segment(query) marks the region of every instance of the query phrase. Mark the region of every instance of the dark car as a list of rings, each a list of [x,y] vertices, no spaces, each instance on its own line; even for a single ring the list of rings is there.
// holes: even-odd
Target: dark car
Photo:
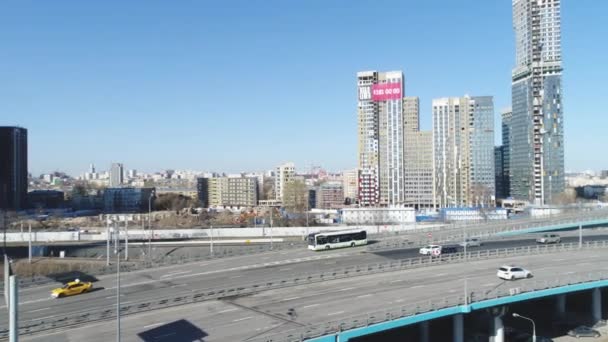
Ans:
[[[568,330],[568,335],[571,336],[578,338],[583,337],[592,337],[597,338],[601,336],[600,332],[596,330],[586,326],[579,326],[569,331]]]

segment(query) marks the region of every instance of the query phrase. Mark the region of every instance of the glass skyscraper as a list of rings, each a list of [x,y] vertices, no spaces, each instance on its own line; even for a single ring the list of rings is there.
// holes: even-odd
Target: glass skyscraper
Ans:
[[[18,210],[25,209],[27,199],[28,182],[27,129],[19,127],[0,127],[0,209],[5,210]]]
[[[512,73],[512,116],[510,122],[509,160],[510,182],[510,195],[516,199],[528,201],[535,204],[545,204],[552,203],[558,194],[565,190],[564,165],[564,145],[563,122],[562,91],[561,77],[562,73],[561,56],[560,0],[513,0],[513,23],[516,41],[516,65]]]

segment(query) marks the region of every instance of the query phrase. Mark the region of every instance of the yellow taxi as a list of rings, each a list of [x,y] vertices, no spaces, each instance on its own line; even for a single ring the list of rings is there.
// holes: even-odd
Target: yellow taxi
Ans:
[[[53,289],[51,292],[51,296],[54,298],[58,298],[80,294],[90,291],[92,288],[92,282],[82,282],[77,278],[74,282],[69,282],[60,288]]]

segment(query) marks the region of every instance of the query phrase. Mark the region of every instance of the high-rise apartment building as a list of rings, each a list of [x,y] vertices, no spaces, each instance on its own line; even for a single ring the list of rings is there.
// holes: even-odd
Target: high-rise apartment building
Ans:
[[[359,151],[358,155],[359,165],[358,189],[359,203],[365,206],[404,204],[404,197],[403,150],[404,152],[402,99],[404,92],[404,80],[402,71],[379,72],[375,71],[357,72],[358,98],[358,135]]]
[[[123,164],[119,163],[114,163],[111,165],[110,172],[109,187],[116,187],[121,186],[124,182],[124,169]]]
[[[337,182],[328,182],[319,186],[316,192],[316,202],[314,207],[322,209],[335,209],[344,207],[344,193],[342,184]]]
[[[512,122],[512,112],[511,108],[503,110],[501,114],[502,140],[502,144],[500,152],[501,154],[501,164],[500,162],[501,169],[496,170],[497,177],[500,177],[500,190],[497,186],[497,198],[509,198],[511,193],[510,188],[511,167],[510,167],[512,132],[511,128]]]
[[[276,168],[275,181],[275,199],[282,202],[285,186],[284,185],[294,180],[295,174],[295,165],[291,162],[280,165]]]
[[[562,90],[561,77],[562,73],[561,52],[561,9],[560,0],[513,0],[513,25],[515,33],[516,63],[512,73],[512,107],[511,138],[509,143],[510,195],[516,199],[528,201],[537,204],[552,203],[555,196],[565,190]]]
[[[404,189],[405,205],[418,208],[429,208],[435,206],[435,197],[433,193],[433,144],[431,131],[420,131],[419,120],[419,97],[403,97],[404,142]]]
[[[6,127],[0,127],[0,209],[7,210],[17,210],[24,209],[27,203],[28,177],[28,164],[27,131],[25,128],[17,127]]]
[[[442,98],[433,100],[434,190],[437,206],[444,207],[491,205],[495,199],[494,144],[493,100],[490,96],[474,97],[465,96],[460,98]]]

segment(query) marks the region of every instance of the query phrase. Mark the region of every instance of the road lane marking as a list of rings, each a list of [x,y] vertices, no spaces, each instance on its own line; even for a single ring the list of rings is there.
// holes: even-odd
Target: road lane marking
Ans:
[[[410,289],[420,288],[424,286],[425,285],[414,285],[416,286],[411,286]]]
[[[356,289],[356,287],[346,287],[348,288],[344,288],[336,291],[339,291],[337,292],[348,291],[354,289]]]
[[[241,275],[235,275],[237,276],[233,276],[229,277],[229,279],[233,279],[238,278],[243,276]]]
[[[495,286],[497,284],[495,283],[487,283],[480,286],[485,287]]]
[[[358,298],[364,298],[372,296],[372,294],[364,294],[366,295],[362,295],[355,297]]]
[[[406,279],[399,279],[401,280],[395,280],[389,282],[391,283],[396,283],[406,281]]]
[[[288,301],[298,299],[302,297],[292,297],[288,298],[282,299],[282,301]]]
[[[344,313],[344,311],[338,311],[340,312],[336,312],[327,314],[329,316],[338,315]]]
[[[173,288],[180,287],[184,286],[186,286],[189,284],[177,284],[170,287]]]
[[[307,305],[302,307],[302,309],[314,307],[321,305],[322,304],[317,303],[315,304]]]
[[[238,310],[239,309],[233,308],[229,309],[223,310],[221,311],[216,312],[218,313],[223,313],[230,312]]]
[[[288,271],[293,269],[291,268],[281,268],[283,269],[279,269],[279,271]]]
[[[51,309],[48,307],[47,308],[43,308],[34,310],[30,310],[29,312],[37,312]]]
[[[160,322],[162,323],[158,323],[150,324],[142,327],[144,328],[144,329],[155,326],[160,325],[166,324],[166,322]]]
[[[233,322],[237,322],[247,320],[253,318],[252,316],[247,316],[249,317],[246,317],[238,319],[233,320]]]

